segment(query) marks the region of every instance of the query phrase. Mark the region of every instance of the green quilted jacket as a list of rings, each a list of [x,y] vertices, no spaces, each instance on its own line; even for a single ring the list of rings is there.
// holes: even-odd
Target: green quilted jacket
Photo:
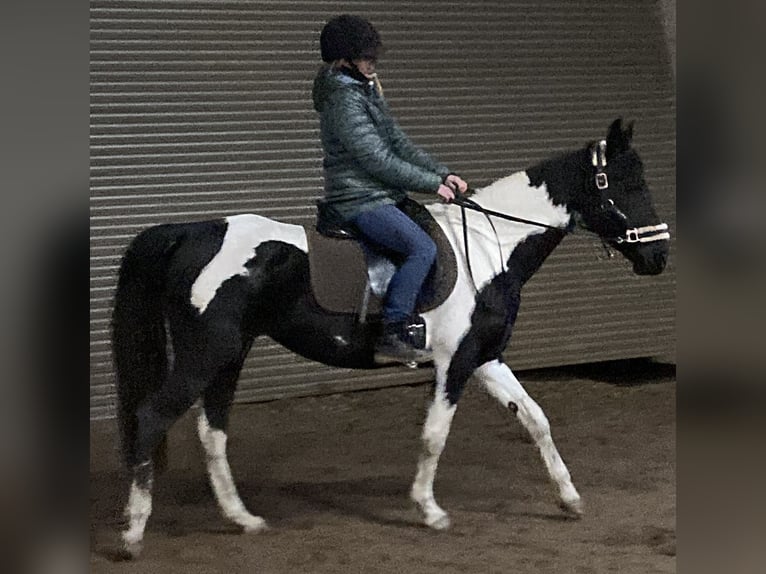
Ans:
[[[437,162],[410,140],[393,118],[383,97],[378,93],[373,82],[364,83],[326,65],[319,72],[314,82],[313,91],[314,108],[320,113],[321,140],[324,152],[325,202],[333,208],[341,219],[348,221],[364,211],[386,204],[394,204],[404,199],[407,191],[435,192],[449,171],[447,167]]]

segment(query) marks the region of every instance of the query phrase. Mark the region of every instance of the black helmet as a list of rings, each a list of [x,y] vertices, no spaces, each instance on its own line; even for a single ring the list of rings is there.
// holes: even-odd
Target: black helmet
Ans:
[[[350,60],[363,59],[377,59],[382,43],[378,33],[369,21],[358,16],[348,15],[340,15],[329,20],[325,25],[320,36],[321,59],[326,62],[331,62],[342,59]]]

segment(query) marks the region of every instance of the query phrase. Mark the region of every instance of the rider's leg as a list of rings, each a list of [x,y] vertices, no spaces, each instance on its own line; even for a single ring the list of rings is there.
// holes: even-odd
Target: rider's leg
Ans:
[[[404,259],[391,280],[387,292],[383,312],[384,330],[383,337],[377,349],[388,358],[410,360],[423,360],[428,357],[414,348],[407,332],[407,326],[414,312],[416,301],[426,277],[436,258],[436,246],[433,240],[412,220],[393,205],[386,205],[362,213],[354,219],[354,223],[365,241],[373,247],[400,255]]]

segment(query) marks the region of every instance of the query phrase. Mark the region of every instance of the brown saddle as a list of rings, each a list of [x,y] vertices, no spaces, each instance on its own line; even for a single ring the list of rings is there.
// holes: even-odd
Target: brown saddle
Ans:
[[[362,320],[380,315],[387,285],[396,270],[396,264],[384,254],[365,252],[357,240],[346,238],[342,239],[321,234],[312,228],[306,228],[309,254],[311,284],[315,299],[319,306],[330,312],[359,314]],[[420,293],[416,310],[419,314],[439,306],[451,293],[457,278],[457,269],[454,251],[442,229],[427,209],[417,202],[408,198],[398,207],[423,228],[437,245],[437,257]]]

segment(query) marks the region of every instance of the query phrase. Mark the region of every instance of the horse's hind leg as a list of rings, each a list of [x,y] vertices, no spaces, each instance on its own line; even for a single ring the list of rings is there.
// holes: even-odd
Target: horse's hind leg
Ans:
[[[242,527],[247,532],[256,532],[267,528],[263,518],[251,514],[241,500],[236,488],[228,461],[226,452],[228,417],[241,365],[224,373],[219,380],[204,392],[204,407],[200,412],[198,422],[198,433],[206,455],[206,464],[212,488],[217,501],[225,517]]]
[[[187,375],[191,370],[175,368],[159,392],[151,396],[137,411],[138,425],[136,443],[136,464],[131,468],[132,480],[128,503],[125,509],[125,514],[128,520],[128,527],[122,534],[124,549],[135,558],[141,551],[145,528],[152,509],[152,492],[154,468],[151,455],[166,435],[167,430],[182,414],[186,412],[200,395],[208,379]]]
[[[484,384],[491,395],[498,399],[505,407],[515,410],[516,416],[526,429],[539,450],[551,479],[556,486],[562,508],[577,515],[583,514],[583,503],[571,480],[570,474],[552,439],[549,422],[539,405],[530,397],[507,365],[498,361],[491,361],[478,368],[475,374]]]
[[[173,333],[173,347],[175,358],[172,371],[160,389],[146,400],[137,411],[137,432],[135,450],[136,464],[132,467],[133,477],[129,499],[125,512],[129,520],[128,528],[122,534],[125,549],[134,557],[140,552],[146,524],[152,509],[153,464],[151,458],[157,446],[161,442],[172,425],[201,397],[204,390],[216,381],[232,364],[240,365],[242,352],[241,335],[238,330],[231,331],[226,321],[210,322],[203,328],[176,329]]]
[[[152,509],[153,464],[151,459],[138,464],[131,469],[133,477],[129,495],[129,499],[124,511],[128,522],[128,527],[122,534],[123,545],[125,550],[130,556],[135,557],[141,552],[145,527]]]

